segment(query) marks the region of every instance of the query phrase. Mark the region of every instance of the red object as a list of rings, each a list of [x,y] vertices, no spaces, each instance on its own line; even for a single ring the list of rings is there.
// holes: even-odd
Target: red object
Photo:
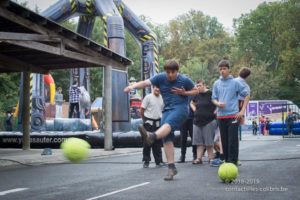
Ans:
[[[233,115],[230,115],[226,116],[218,116],[217,119],[233,119],[237,116]]]
[[[51,74],[47,74],[49,75],[44,75],[44,82],[48,85],[55,83],[54,82],[54,80]]]
[[[136,107],[140,108],[142,103],[141,101],[131,101],[130,106],[131,107]]]

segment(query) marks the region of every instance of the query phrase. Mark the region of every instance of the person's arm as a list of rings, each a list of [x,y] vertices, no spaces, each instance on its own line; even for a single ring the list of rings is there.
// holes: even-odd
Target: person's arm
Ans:
[[[195,86],[192,90],[188,91],[187,91],[183,88],[177,88],[175,87],[171,89],[171,92],[178,95],[189,96],[193,96],[197,94],[198,94],[198,90]]]
[[[248,104],[250,100],[250,95],[246,96],[244,100],[243,105],[240,111],[236,116],[236,120],[237,118],[238,120],[242,118],[244,115]]]
[[[215,106],[222,109],[225,108],[225,104],[220,102],[216,99],[213,99],[212,102]]]
[[[142,102],[140,110],[141,114],[142,120],[145,121],[145,114],[144,116],[145,111],[147,108],[149,104],[149,95],[148,95],[146,96],[145,96]]]
[[[124,92],[128,93],[133,90],[136,89],[142,89],[148,87],[152,86],[151,85],[151,81],[148,79],[143,81],[142,81],[132,84],[134,85],[128,86],[124,89]]]
[[[191,101],[190,106],[194,113],[196,110],[195,102],[193,101]]]
[[[144,117],[145,108],[141,107],[140,112],[141,110],[141,117],[144,122],[145,120],[145,115]]]
[[[247,106],[250,100],[250,89],[248,85],[243,84],[238,81],[237,80],[238,92],[240,96],[245,98],[244,101],[243,105],[240,112],[237,114],[235,118],[239,120],[240,119],[244,116],[246,109]]]
[[[215,82],[213,86],[212,93],[212,102],[217,108],[221,108],[221,109],[225,108],[225,104],[220,102],[219,103],[219,98],[218,100],[219,96],[217,82]]]

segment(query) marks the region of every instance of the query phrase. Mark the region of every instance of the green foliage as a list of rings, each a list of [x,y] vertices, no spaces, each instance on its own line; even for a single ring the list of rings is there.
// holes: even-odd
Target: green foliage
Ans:
[[[180,72],[187,75],[195,82],[198,80],[203,80],[210,86],[214,83],[212,82],[218,78],[217,74],[212,74],[209,72],[208,65],[207,63],[201,61],[200,59],[196,58],[192,58],[192,59],[187,61],[186,64],[181,67]]]
[[[0,112],[2,113],[7,111],[10,110],[17,105],[19,94],[20,77],[20,73],[11,73],[9,74],[0,74],[0,89],[1,93],[0,98]]]
[[[188,75],[195,81],[199,79],[203,79],[211,86],[214,81],[219,77],[218,70],[216,66],[220,59],[228,57],[233,65],[232,72],[236,76],[240,68],[246,66],[252,68],[252,74],[248,81],[252,90],[252,99],[284,99],[291,100],[300,106],[300,25],[299,21],[300,17],[300,0],[282,0],[277,2],[263,3],[249,13],[245,13],[239,18],[234,20],[234,35],[226,32],[223,26],[216,18],[208,16],[200,11],[192,10],[187,13],[177,17],[166,24],[154,24],[151,19],[145,16],[140,17],[158,37],[160,69],[162,70],[164,64],[167,59],[175,59],[179,61],[182,67],[181,72]],[[20,74],[0,74],[0,89],[4,95],[0,96],[0,108],[2,112],[8,107],[16,105],[18,98],[19,82]],[[133,77],[140,81],[141,73],[141,52],[140,45],[130,33],[126,30],[125,34],[126,40],[126,56],[134,62],[128,69],[129,77]],[[103,77],[103,69],[96,68],[92,68],[90,73],[91,81],[91,95],[92,99],[102,95]],[[57,86],[62,86],[65,99],[67,100],[70,77],[70,72],[67,70],[51,71]],[[103,21],[97,16],[91,39],[103,45]],[[62,25],[76,32],[77,20],[69,20]],[[27,4],[25,0],[18,0],[25,6]],[[39,11],[37,6],[35,11]]]
[[[134,77],[137,81],[141,80],[141,70],[142,66],[141,59],[141,49],[140,45],[134,37],[127,31],[125,32],[126,44],[126,56],[133,61],[133,63],[132,65],[128,67],[129,78],[132,77]]]
[[[235,21],[236,41],[237,50],[236,53],[235,62],[239,63],[243,63],[249,66],[256,65],[260,65],[264,62],[262,74],[265,72],[271,76],[266,76],[265,81],[265,85],[269,86],[276,85],[277,89],[270,94],[269,89],[267,89],[252,87],[253,91],[259,89],[264,92],[265,96],[254,95],[255,98],[276,98],[292,100],[299,105],[300,93],[295,91],[299,90],[299,82],[296,81],[300,79],[300,26],[299,22],[300,16],[300,0],[285,0],[268,3],[264,3],[248,14],[243,15]]]

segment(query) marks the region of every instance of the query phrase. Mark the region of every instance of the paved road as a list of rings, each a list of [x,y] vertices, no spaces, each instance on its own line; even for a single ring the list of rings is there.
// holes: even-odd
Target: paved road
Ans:
[[[189,162],[182,164],[177,164],[179,173],[175,180],[171,182],[166,182],[161,179],[166,173],[166,168],[155,168],[154,164],[150,165],[150,169],[143,169],[140,160],[141,154],[105,158],[101,159],[91,160],[81,164],[57,164],[1,170],[0,173],[0,199],[29,200],[35,199],[42,200],[54,199],[59,200],[71,199],[74,200],[91,200],[95,199],[124,200],[130,199],[136,200],[145,199],[149,200],[168,199],[176,200],[215,199],[263,199],[265,200],[300,199],[300,139],[286,139],[282,140],[259,141],[255,140],[243,141],[240,145],[240,157],[243,166],[239,167],[240,175],[235,183],[231,184],[225,184],[220,182],[217,176],[217,168],[209,167],[207,162],[200,166],[193,165]],[[179,155],[179,149],[177,149],[177,158]],[[285,159],[297,157],[299,159]],[[286,160],[275,160],[282,158]],[[191,154],[187,157],[191,159]],[[191,149],[187,150],[190,153]]]

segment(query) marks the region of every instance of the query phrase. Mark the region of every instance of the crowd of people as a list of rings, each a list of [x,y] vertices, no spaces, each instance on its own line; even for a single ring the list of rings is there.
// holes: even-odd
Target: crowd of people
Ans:
[[[178,163],[185,162],[187,140],[188,134],[192,139],[193,164],[203,164],[203,155],[207,151],[209,162],[212,166],[218,166],[224,162],[228,162],[238,165],[239,144],[238,137],[238,129],[243,120],[246,108],[250,98],[250,88],[245,80],[251,73],[250,68],[241,68],[239,77],[235,78],[230,74],[230,64],[228,60],[221,60],[218,65],[220,77],[214,84],[211,91],[204,80],[199,80],[195,83],[188,77],[179,73],[179,64],[173,60],[169,60],[164,66],[164,71],[147,80],[141,81],[126,87],[123,91],[128,93],[135,89],[140,89],[153,86],[153,92],[144,98],[142,105],[143,124],[139,125],[139,130],[143,139],[144,145],[143,157],[144,167],[149,167],[150,155],[150,148],[152,148],[155,161],[157,166],[164,165],[160,148],[162,142],[166,158],[169,173],[163,179],[167,181],[173,180],[178,171],[175,165],[174,141],[175,137],[174,130],[180,130],[181,136],[181,154]]]
[[[271,120],[269,117],[266,117],[263,115],[259,117],[259,124],[257,124],[257,121],[255,117],[252,121],[252,127],[253,135],[257,135],[258,130],[260,135],[268,136],[269,134],[269,132]]]

